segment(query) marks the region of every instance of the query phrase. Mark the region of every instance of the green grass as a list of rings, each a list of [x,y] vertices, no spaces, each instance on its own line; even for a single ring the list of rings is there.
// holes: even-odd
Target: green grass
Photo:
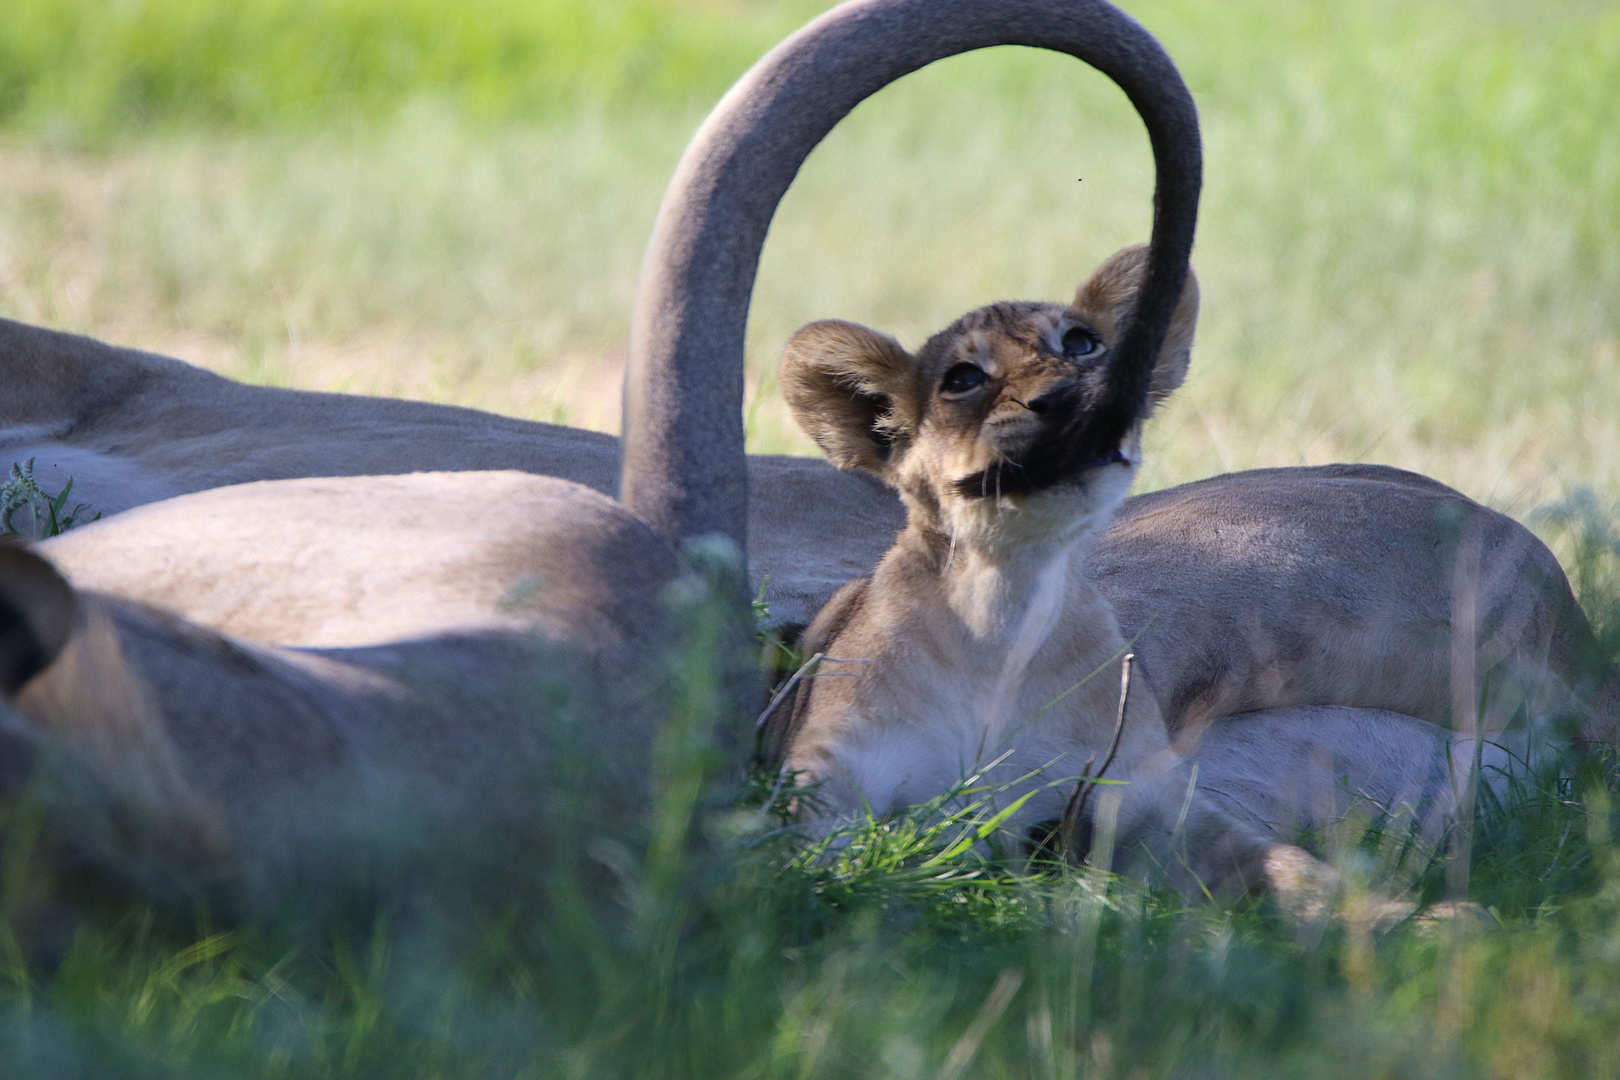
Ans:
[[[838,858],[817,858],[769,831],[756,810],[665,811],[678,831],[695,826],[726,837],[725,849],[688,848],[675,877],[660,875],[653,852],[614,861],[623,892],[586,916],[509,910],[445,933],[422,921],[334,924],[329,937],[292,944],[261,928],[209,933],[180,948],[139,913],[80,933],[54,975],[28,978],[14,968],[1,997],[0,1051],[20,1076],[477,1077],[623,1076],[770,1077],[1548,1076],[1608,1075],[1619,1063],[1612,1033],[1620,1008],[1614,951],[1620,904],[1608,774],[1595,763],[1570,784],[1529,793],[1540,805],[1486,810],[1472,893],[1502,915],[1501,925],[1413,925],[1374,935],[1351,921],[1298,924],[1268,912],[1195,907],[1106,874],[1072,870],[1025,877],[953,843],[980,820],[902,818],[852,827]],[[1373,864],[1352,835],[1338,850],[1350,874]],[[580,887],[551,877],[549,896]],[[517,867],[507,875],[522,881],[544,869]]]
[[[361,923],[292,942],[264,925],[182,941],[131,916],[85,930],[54,974],[11,962],[0,998],[0,1056],[18,1076],[928,1076],[1145,1077],[1589,1076],[1615,1074],[1620,1013],[1620,890],[1609,767],[1546,779],[1483,811],[1470,893],[1502,917],[1489,931],[1363,935],[1339,925],[1299,929],[1268,913],[1196,909],[1106,876],[1023,877],[967,851],[936,863],[942,839],[914,821],[867,824],[839,860],[818,862],[744,827],[755,811],[708,811],[715,846],[627,846],[622,888],[582,918],[520,910],[463,928],[453,948],[423,928]],[[793,3],[433,4],[383,0],[104,3],[12,0],[0,25],[0,313],[179,355],[254,381],[418,396],[612,428],[635,272],[664,181],[707,105],[754,56],[811,10]],[[1257,465],[1368,459],[1415,468],[1523,516],[1555,544],[1611,655],[1620,652],[1620,144],[1620,12],[1611,4],[1565,0],[1526,11],[1495,0],[1352,4],[1150,0],[1130,9],[1163,39],[1197,95],[1205,126],[1208,176],[1197,255],[1205,305],[1191,377],[1149,434],[1147,487]],[[809,452],[775,395],[769,369],[792,328],[822,316],[864,320],[915,344],[968,308],[1005,296],[1061,298],[1103,257],[1147,232],[1149,163],[1140,128],[1117,91],[1067,59],[1006,50],[937,64],[868,102],[816,152],[779,213],[767,247],[749,335],[753,448]],[[658,818],[677,833],[694,825],[680,803]],[[1352,872],[1371,863],[1349,842],[1337,848]]]
[[[40,488],[33,475],[34,461],[30,459],[25,462],[11,464],[9,474],[0,486],[0,541],[12,540],[27,541],[46,539],[99,519],[102,515],[86,504],[78,503],[68,510],[72,489],[71,478],[59,492],[49,493]]]
[[[763,6],[713,0],[677,6],[655,0],[460,0],[452,5],[424,0],[240,0],[229,4],[183,0],[11,0],[0,33],[0,122],[63,139],[104,143],[133,128],[148,130],[194,125],[248,129],[386,117],[410,99],[442,98],[469,118],[485,122],[551,116],[585,102],[712,98],[766,47],[799,23],[811,6],[780,3]]]

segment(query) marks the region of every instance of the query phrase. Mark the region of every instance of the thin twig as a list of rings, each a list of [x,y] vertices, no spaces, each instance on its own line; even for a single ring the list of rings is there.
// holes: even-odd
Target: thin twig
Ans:
[[[756,721],[755,761],[764,765],[766,725],[773,713],[803,679],[809,676],[813,669],[828,658],[823,653],[817,652],[807,659],[773,696]],[[762,818],[766,816],[775,805],[780,794],[787,774],[785,765],[781,765],[769,796],[759,811]]]
[[[825,654],[818,652],[807,659],[773,696],[755,722],[756,732],[762,731],[769,718],[811,669],[826,659]]]
[[[1483,740],[1480,728],[1481,712],[1481,690],[1476,673],[1476,655],[1478,647],[1478,590],[1480,571],[1481,545],[1477,532],[1471,530],[1459,540],[1453,579],[1451,663],[1452,726],[1472,743],[1454,825],[1452,860],[1447,869],[1446,899],[1467,900],[1479,775],[1482,761]]]
[[[1075,855],[1073,848],[1092,791],[1106,774],[1117,756],[1126,715],[1131,683],[1134,653],[1128,653],[1123,657],[1120,693],[1116,721],[1107,755],[1095,776],[1089,772],[1095,759],[1095,754],[1088,757],[1064,810],[1060,823],[1060,834],[1063,839],[1065,857],[1073,861]]]

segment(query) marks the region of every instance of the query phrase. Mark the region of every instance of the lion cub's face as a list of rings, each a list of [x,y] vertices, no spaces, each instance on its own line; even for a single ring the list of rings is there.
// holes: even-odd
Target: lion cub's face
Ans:
[[[910,355],[892,339],[852,323],[816,322],[799,330],[784,349],[780,382],[798,421],[837,466],[872,470],[906,496],[913,526],[958,541],[1022,541],[1083,531],[1111,512],[1127,491],[1137,462],[1141,422],[1184,378],[1197,310],[1197,285],[1190,275],[1154,371],[1148,401],[1113,429],[1128,432],[1119,442],[1076,455],[1088,425],[1095,422],[1100,386],[1146,266],[1146,247],[1133,247],[1114,255],[1080,287],[1072,306],[1008,301],[972,311]]]

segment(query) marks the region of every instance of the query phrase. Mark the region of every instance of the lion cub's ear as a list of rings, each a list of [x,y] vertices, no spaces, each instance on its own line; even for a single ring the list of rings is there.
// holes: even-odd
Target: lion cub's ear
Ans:
[[[798,330],[785,346],[778,373],[780,387],[800,427],[818,444],[832,463],[841,468],[857,467],[882,475],[897,443],[914,427],[910,415],[916,362],[894,339],[853,323],[831,320],[812,323]]]
[[[1148,245],[1136,245],[1121,250],[1105,261],[1078,289],[1071,313],[1098,332],[1109,347],[1117,344],[1146,272]],[[1183,383],[1189,365],[1199,307],[1199,288],[1195,274],[1189,266],[1185,284],[1155,366],[1150,386],[1148,407],[1150,412]]]

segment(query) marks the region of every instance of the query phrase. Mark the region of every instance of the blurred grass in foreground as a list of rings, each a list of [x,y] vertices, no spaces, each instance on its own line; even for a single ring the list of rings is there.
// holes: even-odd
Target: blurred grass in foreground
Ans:
[[[905,821],[867,825],[849,845],[865,861],[810,865],[756,832],[699,868],[675,926],[679,949],[624,931],[625,910],[573,922],[514,912],[470,949],[363,927],[291,949],[257,926],[178,949],[136,917],[80,938],[55,976],[6,967],[0,1053],[20,1076],[1213,1076],[1595,1076],[1620,1072],[1620,867],[1613,848],[1612,768],[1594,763],[1574,778],[1545,778],[1484,809],[1471,893],[1504,919],[1489,931],[1369,935],[1181,904],[1104,877],[1024,878],[963,853],[938,877],[918,869],[934,852]],[[807,10],[765,3],[385,4],[380,1],[102,4],[12,0],[0,31],[0,313],[167,352],[257,381],[426,397],[613,428],[618,371],[642,245],[673,162],[713,96]],[[1147,487],[1240,467],[1340,460],[1384,461],[1427,472],[1509,511],[1563,501],[1540,519],[1610,647],[1620,644],[1615,508],[1620,491],[1620,164],[1620,10],[1603,3],[1268,4],[1157,0],[1130,5],[1182,65],[1205,118],[1208,182],[1198,252],[1205,310],[1191,377],[1150,433]],[[1008,296],[1061,298],[1110,251],[1146,237],[1150,173],[1144,138],[1119,93],[1065,58],[1005,51],[946,62],[884,92],[831,136],[789,195],[768,243],[750,334],[753,447],[810,451],[783,412],[769,375],[782,340],[801,322],[833,315],[872,323],[914,345],[969,307]],[[1351,871],[1367,863],[1353,838],[1335,849]],[[710,825],[735,844],[737,818],[717,812]],[[637,868],[620,861],[630,910]]]
[[[899,818],[854,826],[838,859],[814,861],[763,828],[756,809],[714,810],[675,823],[726,839],[726,851],[693,847],[679,866],[684,882],[647,908],[654,866],[595,836],[583,843],[609,848],[623,898],[593,909],[512,910],[494,918],[333,924],[328,938],[291,946],[262,927],[222,933],[204,928],[182,949],[139,913],[78,935],[55,974],[31,977],[14,963],[0,992],[0,1055],[18,1075],[65,1077],[703,1077],[1345,1077],[1591,1077],[1620,1068],[1614,1030],[1620,1019],[1620,868],[1613,847],[1612,766],[1593,762],[1571,781],[1530,784],[1508,805],[1487,807],[1474,865],[1474,896],[1501,913],[1502,925],[1410,924],[1377,935],[1351,921],[1296,924],[1269,912],[1197,907],[1106,874],[1068,870],[1032,877],[947,845],[976,820]],[[501,880],[564,899],[593,892],[554,867],[510,866]],[[1324,849],[1355,879],[1376,867],[1378,847],[1351,828]]]

